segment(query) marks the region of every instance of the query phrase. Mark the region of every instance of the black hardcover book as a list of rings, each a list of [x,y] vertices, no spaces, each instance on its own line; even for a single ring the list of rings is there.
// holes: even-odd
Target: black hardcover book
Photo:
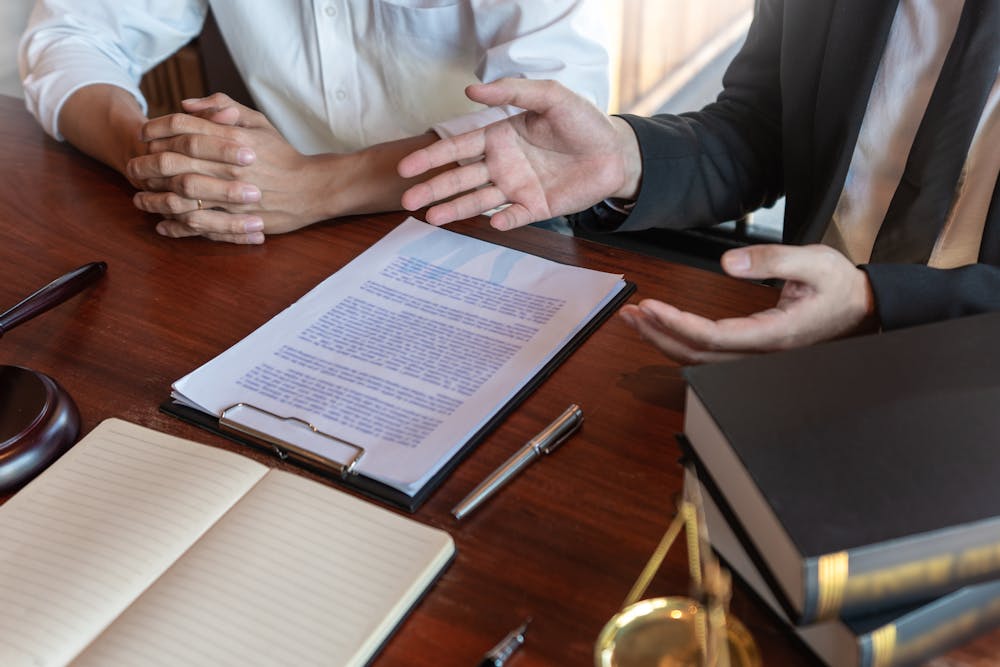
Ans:
[[[774,577],[774,592],[794,624],[861,615],[943,595],[962,586],[1000,576],[1000,457],[997,450],[1000,431],[1000,312],[954,320],[889,333],[826,343],[808,348],[686,369],[689,383],[684,434]]]
[[[992,581],[964,587],[935,599],[858,617],[827,620],[804,626],[790,625],[787,616],[772,591],[773,580],[761,565],[759,554],[747,549],[749,538],[734,519],[731,508],[716,502],[718,491],[704,473],[695,476],[689,469],[684,480],[701,497],[704,517],[712,547],[733,573],[784,623],[789,625],[801,642],[830,667],[898,667],[920,663],[963,643],[1000,623],[1000,581]]]

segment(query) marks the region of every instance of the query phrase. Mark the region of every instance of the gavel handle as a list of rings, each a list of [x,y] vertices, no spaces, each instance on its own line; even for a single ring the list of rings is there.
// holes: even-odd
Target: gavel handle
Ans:
[[[0,315],[0,337],[9,330],[67,300],[94,282],[106,272],[107,264],[103,261],[88,263],[68,273],[46,285]]]

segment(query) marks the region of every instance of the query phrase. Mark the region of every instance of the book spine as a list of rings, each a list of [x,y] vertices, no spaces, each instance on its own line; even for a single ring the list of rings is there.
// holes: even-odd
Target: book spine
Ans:
[[[806,589],[800,623],[809,623],[839,617],[853,617],[911,602],[935,598],[962,587],[1000,577],[1000,542],[995,541],[1000,529],[999,525],[994,527],[982,526],[975,532],[948,536],[934,535],[911,540],[905,549],[885,549],[884,545],[839,552],[809,559],[804,562]],[[905,553],[906,559],[900,562],[900,553]]]
[[[960,589],[923,606],[872,632],[859,636],[859,666],[864,667],[897,667],[921,662],[966,642],[987,630],[1000,624],[1000,582],[990,582]]]

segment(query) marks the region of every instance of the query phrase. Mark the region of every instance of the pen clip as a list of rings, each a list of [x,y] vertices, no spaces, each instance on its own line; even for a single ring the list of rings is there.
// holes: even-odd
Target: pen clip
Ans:
[[[571,404],[568,409],[545,429],[535,437],[535,450],[541,454],[549,454],[571,436],[581,425],[583,421],[583,411],[577,404]]]

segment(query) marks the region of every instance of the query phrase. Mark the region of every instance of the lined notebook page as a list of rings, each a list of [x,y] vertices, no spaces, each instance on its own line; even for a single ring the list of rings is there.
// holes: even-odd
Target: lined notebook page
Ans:
[[[179,439],[115,419],[105,421],[0,508],[0,606],[3,616],[0,638],[0,665],[64,665],[91,641],[258,480],[265,474],[268,468],[239,455]]]
[[[341,492],[286,472],[273,470],[129,609],[73,665],[201,665],[205,666],[290,665],[363,665],[451,558],[454,548],[450,535]]]

